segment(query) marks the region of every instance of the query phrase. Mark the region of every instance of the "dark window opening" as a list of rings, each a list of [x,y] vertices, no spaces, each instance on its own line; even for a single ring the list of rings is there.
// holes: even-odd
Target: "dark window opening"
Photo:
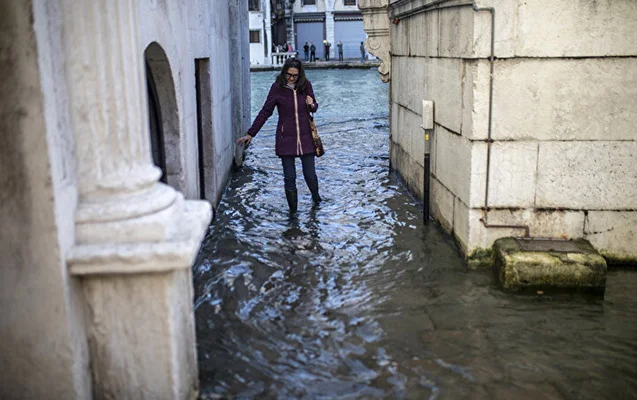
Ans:
[[[356,0],[344,0],[344,6],[356,6]]]
[[[154,164],[161,169],[162,174],[160,180],[160,181],[167,184],[166,161],[162,124],[161,113],[155,82],[153,78],[151,70],[147,66],[146,70],[147,74],[147,87],[148,97],[149,121],[151,148],[153,160]]]
[[[260,43],[261,41],[260,34],[260,30],[251,30],[250,33],[250,43]]]
[[[260,0],[249,0],[249,11],[260,11]]]
[[[303,0],[302,5],[316,5],[316,0]]]
[[[195,59],[195,81],[196,97],[198,158],[199,180],[199,198],[212,200],[210,191],[214,190],[211,183],[211,173],[207,168],[206,157],[210,158],[214,152],[212,136],[212,115],[210,65],[209,58],[203,58],[199,59]]]

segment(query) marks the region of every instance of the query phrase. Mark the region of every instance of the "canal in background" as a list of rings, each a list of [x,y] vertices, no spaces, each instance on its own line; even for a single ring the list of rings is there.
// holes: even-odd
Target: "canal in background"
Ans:
[[[610,270],[605,298],[580,295],[512,295],[501,292],[490,273],[467,271],[452,240],[432,225],[423,226],[420,206],[389,170],[388,87],[380,82],[376,70],[308,70],[320,106],[316,120],[328,154],[316,161],[323,200],[321,206],[314,209],[298,165],[299,218],[289,218],[285,199],[281,165],[274,153],[275,113],[249,147],[244,167],[233,175],[193,268],[199,365],[202,398],[357,399],[361,398],[450,399],[474,398],[619,399],[637,398],[637,272]],[[252,73],[252,116],[258,113],[276,72]]]

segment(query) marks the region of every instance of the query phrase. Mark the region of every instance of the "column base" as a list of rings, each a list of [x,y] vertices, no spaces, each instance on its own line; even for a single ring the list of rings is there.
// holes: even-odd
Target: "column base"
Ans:
[[[87,324],[94,391],[96,398],[182,399],[195,397],[198,385],[191,268],[211,218],[211,209],[208,201],[180,201],[183,207],[176,206],[171,224],[176,225],[168,239],[155,242],[79,244],[68,254],[67,261],[71,274],[81,279],[88,307]]]
[[[158,182],[151,190],[121,198],[113,198],[103,201],[85,202],[81,201],[76,212],[76,243],[80,244],[113,243],[130,243],[160,241],[165,240],[173,235],[172,229],[175,225],[175,218],[179,218],[183,204],[183,196],[170,187]]]

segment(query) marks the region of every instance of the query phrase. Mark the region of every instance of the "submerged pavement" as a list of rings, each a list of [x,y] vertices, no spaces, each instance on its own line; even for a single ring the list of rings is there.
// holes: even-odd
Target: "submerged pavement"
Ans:
[[[316,120],[328,153],[316,162],[324,203],[314,209],[298,165],[299,211],[297,218],[288,216],[280,161],[274,154],[275,114],[251,144],[243,168],[233,175],[194,267],[196,322],[202,398],[331,398],[482,399],[540,398],[555,399],[637,398],[637,272],[612,270],[608,272],[605,297],[572,294],[514,295],[503,292],[492,274],[467,270],[452,240],[431,224],[423,227],[421,207],[389,170],[389,139],[387,86],[381,83],[375,69],[365,70],[308,70],[320,105]],[[253,117],[258,111],[277,72],[252,73]]]

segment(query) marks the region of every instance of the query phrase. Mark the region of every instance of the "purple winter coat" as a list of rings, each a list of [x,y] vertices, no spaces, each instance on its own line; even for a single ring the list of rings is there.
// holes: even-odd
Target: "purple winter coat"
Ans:
[[[282,87],[276,82],[272,85],[264,105],[248,131],[249,135],[254,137],[272,114],[275,107],[277,107],[279,118],[276,131],[276,143],[275,147],[277,156],[297,156],[315,153],[309,121],[310,112],[314,112],[319,108],[311,84],[308,80],[305,95],[286,87]],[[311,96],[314,101],[314,106],[306,105],[306,95]]]

